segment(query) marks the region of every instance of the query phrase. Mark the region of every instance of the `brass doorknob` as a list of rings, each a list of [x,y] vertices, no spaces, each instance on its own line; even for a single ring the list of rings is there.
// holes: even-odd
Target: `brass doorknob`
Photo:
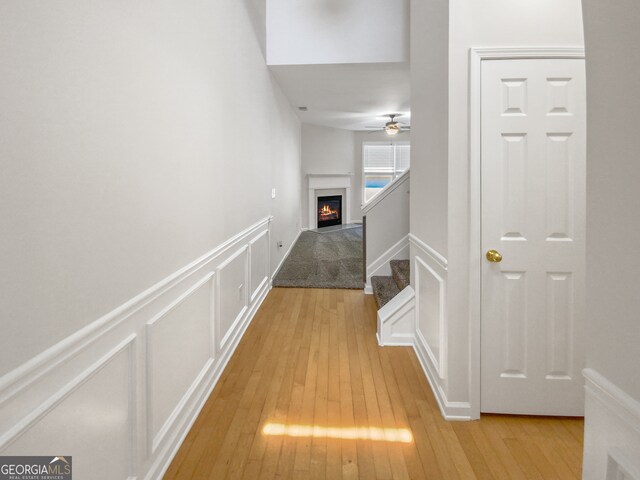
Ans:
[[[497,251],[492,249],[492,250],[487,251],[486,256],[487,260],[490,262],[498,263],[502,261],[502,255]]]

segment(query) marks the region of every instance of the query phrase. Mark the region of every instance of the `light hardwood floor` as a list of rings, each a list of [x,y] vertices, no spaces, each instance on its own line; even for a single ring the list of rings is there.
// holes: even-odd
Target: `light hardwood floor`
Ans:
[[[376,308],[373,298],[355,290],[274,289],[268,295],[166,474],[164,479],[356,479],[473,479],[578,479],[581,475],[583,420],[484,415],[479,422],[447,422],[443,419],[413,350],[405,347],[378,347],[375,336]]]

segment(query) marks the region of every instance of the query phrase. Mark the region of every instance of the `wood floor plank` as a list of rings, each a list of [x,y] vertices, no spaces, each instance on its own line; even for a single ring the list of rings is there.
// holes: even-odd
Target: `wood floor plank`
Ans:
[[[355,290],[303,289],[272,289],[264,301],[166,473],[164,479],[331,479],[401,479],[454,480],[459,478],[498,479],[580,479],[583,439],[583,421],[579,419],[483,415],[479,422],[445,422],[413,350],[405,347],[378,347],[376,337],[376,307],[373,298]],[[408,444],[372,436],[372,428],[405,429],[411,431],[412,439]]]
[[[387,388],[397,428],[407,429],[411,430],[411,425],[404,407],[403,401],[394,371],[390,366],[388,355],[388,349],[378,349],[375,345],[369,348],[373,348],[380,356],[380,361],[379,366],[382,372],[385,384]],[[426,478],[426,474],[421,462],[420,455],[416,446],[416,442],[412,442],[411,444],[402,446],[402,449],[408,474],[410,478]]]
[[[316,306],[313,317],[308,319],[311,323],[311,338],[308,352],[307,367],[304,379],[304,385],[303,396],[300,414],[300,424],[306,426],[313,426],[316,394],[316,386],[318,370],[318,356],[320,331],[319,318],[321,315],[322,304],[322,299],[316,302]],[[294,470],[299,470],[308,472],[310,468],[312,437],[306,436],[298,436],[296,444],[296,451],[294,465]]]
[[[274,317],[275,323],[273,330],[277,333],[271,342],[271,346],[268,356],[260,356],[256,364],[255,371],[260,373],[260,383],[251,402],[245,404],[247,415],[244,421],[239,444],[236,448],[230,461],[227,473],[227,478],[242,478],[245,466],[249,460],[253,445],[256,439],[263,437],[259,433],[261,429],[261,419],[272,415],[275,405],[276,396],[282,381],[286,364],[287,355],[295,329],[296,321],[283,321],[281,312]],[[298,314],[301,303],[301,296],[297,296],[294,301],[293,315]]]
[[[358,350],[358,344],[354,325],[355,321],[346,322],[342,321],[338,323],[340,330],[341,343],[340,348],[341,368],[345,368],[343,364],[348,360],[348,366],[350,378],[350,384],[341,385],[341,392],[350,390],[353,407],[353,417],[355,426],[359,427],[368,425],[368,420],[364,389],[362,379],[362,371],[360,365]],[[363,479],[370,478],[376,478],[372,442],[362,438],[357,438],[356,443],[357,461],[359,477]]]
[[[227,391],[232,391],[235,384],[239,377],[240,368],[232,368],[235,354],[220,377],[217,387],[212,393],[199,415],[169,468],[165,474],[165,478],[192,478],[194,469],[198,465],[192,460],[200,457],[204,448],[206,448],[208,435],[213,427],[207,420],[211,415],[215,416],[220,415],[224,408],[225,402],[221,396]],[[245,338],[237,350],[236,357],[241,358],[246,348],[254,348],[260,338],[260,334],[253,335],[252,330],[257,328],[253,324],[248,328]],[[268,309],[272,308],[277,309],[284,296],[277,290],[264,301],[262,308]],[[188,461],[183,464],[188,455]]]
[[[328,313],[324,311],[320,328],[320,332],[318,358],[318,366],[313,424],[315,426],[323,426],[328,424],[328,400],[329,344],[329,325],[327,317]],[[311,448],[310,479],[322,479],[326,478],[327,443],[326,437],[313,437]]]
[[[457,422],[452,422],[451,427],[468,461],[476,478],[484,480],[485,479],[493,479],[494,477],[481,450],[480,450],[475,442],[471,433],[467,426]]]
[[[505,459],[504,453],[508,451],[502,442],[499,446],[494,445],[490,438],[486,435],[481,426],[481,421],[466,422],[467,429],[486,464],[491,472],[492,477],[498,480],[521,480],[525,478],[521,471],[518,468],[516,463],[510,455]],[[501,456],[500,449],[503,449]]]
[[[280,347],[278,340],[282,338],[281,333],[284,324],[282,314],[277,314],[273,320],[272,328],[262,344],[251,370],[250,375],[245,385],[239,384],[235,390],[238,394],[239,398],[236,410],[230,425],[224,436],[222,445],[215,459],[201,462],[194,475],[209,478],[224,479],[228,472],[228,468],[234,453],[245,451],[238,448],[238,443],[241,437],[245,421],[250,417],[249,413],[252,402],[263,377],[263,366],[268,363],[268,358],[273,355]],[[245,464],[239,459],[240,466]],[[245,452],[249,453],[249,444]]]
[[[445,478],[438,464],[437,457],[426,429],[425,424],[421,418],[419,409],[416,402],[420,397],[414,395],[411,388],[405,372],[402,368],[393,369],[398,383],[398,390],[401,396],[403,409],[409,420],[409,423],[426,477],[432,479]],[[384,348],[385,352],[389,352],[389,364],[401,365],[402,362],[392,361],[402,350],[398,348]]]
[[[541,479],[542,477],[540,473],[531,459],[527,452],[527,445],[522,443],[508,426],[506,425],[504,416],[491,415],[483,418],[482,420],[492,426],[498,434],[512,455],[516,460],[525,477],[529,479]]]
[[[362,384],[364,392],[364,397],[367,415],[367,424],[376,428],[387,427],[383,423],[377,396],[373,379],[373,375],[369,361],[367,350],[364,337],[364,325],[360,322],[355,322],[354,327],[355,327],[356,347],[362,375]],[[383,442],[373,442],[372,446],[374,465],[377,479],[389,479],[393,478],[387,445]]]
[[[291,389],[289,406],[281,423],[289,425],[300,425],[306,375],[308,364],[311,339],[311,330],[313,326],[313,318],[315,314],[319,291],[315,290],[309,293],[305,309],[301,312],[300,327],[298,334],[300,345],[297,357],[292,366],[295,372]],[[296,438],[285,436],[277,439],[270,438],[273,451],[277,448],[280,453],[278,458],[272,458],[276,455],[269,455],[269,464],[273,463],[277,467],[271,476],[271,467],[262,472],[260,478],[272,478],[277,473],[278,477],[288,478],[293,475],[296,446]]]
[[[522,427],[529,439],[534,441],[537,447],[547,460],[548,463],[551,468],[551,474],[548,478],[572,478],[579,472],[571,471],[570,462],[566,463],[565,458],[564,449],[562,443],[553,433],[549,428],[549,422],[545,421],[541,423],[532,418],[530,421],[523,423]]]

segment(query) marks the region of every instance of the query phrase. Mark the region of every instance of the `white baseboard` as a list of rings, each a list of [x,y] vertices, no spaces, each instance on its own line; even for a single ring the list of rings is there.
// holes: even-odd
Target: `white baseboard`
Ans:
[[[372,285],[369,283],[365,283],[364,289],[364,293],[368,295],[372,295],[373,293]]]
[[[640,403],[595,370],[587,368],[583,372],[586,382],[584,461],[583,466],[583,479],[588,480],[604,479],[609,480],[640,480]]]
[[[432,359],[432,355],[429,351],[429,347],[423,340],[421,335],[416,334],[412,349],[415,351],[423,371],[428,381],[434,396],[435,397],[443,417],[447,420],[456,421],[466,421],[472,419],[471,404],[468,402],[453,402],[448,400],[441,381]]]
[[[250,323],[270,290],[269,258],[271,217],[267,217],[244,230],[208,253],[14,370],[0,378],[0,455],[27,455],[44,453],[53,445],[74,455],[74,472],[78,478],[109,480],[113,478],[150,479],[161,478],[201,410]],[[109,421],[109,429],[86,428],[88,411],[92,421]],[[64,425],[67,430],[78,434],[59,437],[53,425]],[[228,295],[220,292],[237,291],[237,284],[241,287],[240,295]]]
[[[307,231],[306,227],[302,229],[300,229],[295,237],[291,243],[285,254],[282,258],[275,270],[273,272],[271,276],[271,281],[277,275],[285,261],[291,252],[292,249],[298,240],[303,231]]]
[[[433,392],[436,399],[442,415],[446,420],[453,421],[467,421],[472,419],[471,406],[469,402],[453,402],[448,400],[436,370],[427,352],[428,347],[420,340],[420,336],[416,335],[413,347]]]

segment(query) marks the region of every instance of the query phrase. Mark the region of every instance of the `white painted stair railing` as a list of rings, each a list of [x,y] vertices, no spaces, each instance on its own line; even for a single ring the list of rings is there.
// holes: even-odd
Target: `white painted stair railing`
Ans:
[[[372,294],[371,277],[375,275],[385,276],[392,275],[389,264],[390,260],[409,258],[409,197],[410,171],[407,170],[388,185],[370,201],[362,206],[362,211],[365,230],[364,254],[365,262],[365,293]]]

